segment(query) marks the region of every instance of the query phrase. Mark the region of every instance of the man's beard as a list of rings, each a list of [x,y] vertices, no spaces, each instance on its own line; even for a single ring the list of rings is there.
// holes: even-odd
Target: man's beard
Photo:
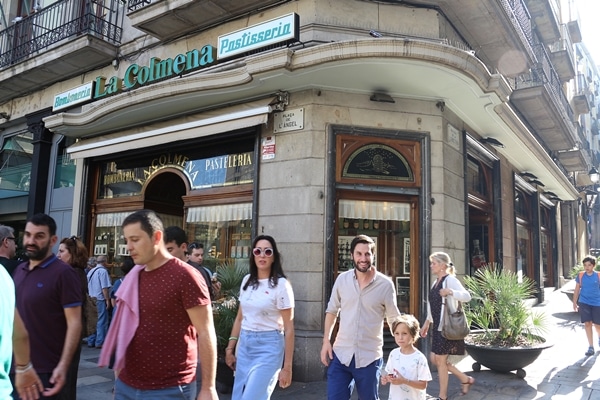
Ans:
[[[35,247],[35,250],[31,250],[27,248],[25,252],[29,259],[32,260],[37,261],[41,261],[46,258],[51,246],[49,241],[45,247],[41,248],[40,248],[35,245],[27,246],[30,247]]]
[[[353,266],[354,264],[354,269],[362,273],[365,273],[369,271],[372,266],[370,263],[367,268],[360,268],[357,263],[353,260],[352,259]]]

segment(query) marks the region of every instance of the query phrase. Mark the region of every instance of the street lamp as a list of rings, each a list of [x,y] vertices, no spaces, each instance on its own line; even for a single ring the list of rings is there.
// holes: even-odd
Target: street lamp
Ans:
[[[592,167],[588,174],[591,181],[591,182],[595,184],[599,182],[600,178],[600,174],[596,168],[594,167]]]

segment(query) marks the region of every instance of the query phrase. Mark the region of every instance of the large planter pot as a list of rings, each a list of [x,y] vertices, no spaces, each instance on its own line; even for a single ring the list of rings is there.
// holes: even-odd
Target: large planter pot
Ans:
[[[465,342],[466,349],[470,356],[476,361],[472,367],[474,371],[479,371],[482,365],[492,370],[500,372],[505,372],[516,371],[516,375],[520,378],[525,378],[526,372],[522,369],[536,360],[543,350],[553,346],[541,337],[542,342],[531,347],[514,347],[516,348],[486,346]],[[481,331],[472,331],[471,335],[476,335],[481,334]]]

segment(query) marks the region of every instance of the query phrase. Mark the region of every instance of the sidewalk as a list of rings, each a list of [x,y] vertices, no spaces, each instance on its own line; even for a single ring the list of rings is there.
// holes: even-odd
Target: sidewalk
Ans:
[[[476,382],[466,396],[461,396],[459,381],[454,377],[450,376],[449,398],[467,400],[562,399],[578,399],[585,400],[600,399],[600,364],[595,364],[600,352],[596,345],[596,355],[589,357],[583,356],[588,346],[583,328],[578,315],[572,311],[572,306],[566,295],[558,290],[547,289],[545,293],[545,302],[535,307],[547,313],[552,327],[547,335],[553,347],[544,351],[536,361],[525,369],[527,376],[523,379],[518,378],[515,373],[497,373],[482,367],[480,372],[472,372],[473,360],[467,356],[457,364],[459,368],[475,378]],[[105,368],[98,368],[96,364],[100,350],[83,347],[78,382],[78,399],[87,400],[112,400],[113,372]],[[273,400],[320,400],[326,398],[326,381],[308,383],[295,382],[286,390],[276,389],[272,397]],[[432,396],[437,396],[438,392],[437,373],[433,372],[433,379],[428,386],[427,393]],[[380,392],[382,400],[387,400],[389,386],[382,386]],[[219,399],[230,400],[232,395],[219,393]]]

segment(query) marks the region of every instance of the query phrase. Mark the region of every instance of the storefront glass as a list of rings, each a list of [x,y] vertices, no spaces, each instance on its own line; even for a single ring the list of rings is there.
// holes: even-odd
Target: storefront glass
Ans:
[[[76,167],[75,162],[67,153],[66,148],[74,143],[74,139],[65,137],[60,141],[55,169],[54,188],[73,187],[75,183],[75,173]]]
[[[104,255],[107,256],[109,266],[116,268],[122,263],[124,257],[129,255],[121,227],[123,220],[133,212],[114,212],[98,214],[96,218],[96,227],[94,231],[93,244],[90,253],[94,256]],[[158,213],[165,227],[174,225],[181,226],[183,221],[181,217]],[[118,275],[118,270],[112,273]]]
[[[167,152],[143,160],[123,160],[119,162],[105,162],[101,167],[101,177],[98,198],[103,199],[140,195],[145,182],[160,170],[167,168],[176,168],[186,175],[192,189],[201,189],[243,184],[252,182],[254,169],[253,152],[249,151],[244,153],[219,155],[214,157],[204,158],[196,158],[193,154],[184,152],[173,153]]]
[[[376,244],[374,263],[379,271],[391,277],[396,285],[398,305],[401,312],[410,312],[411,266],[410,260],[411,246],[411,203],[401,203],[382,201],[348,200],[342,198],[339,202],[337,261],[336,272],[342,272],[353,268],[350,251],[351,240],[357,235],[364,234],[372,238]]]
[[[198,242],[204,246],[204,265],[214,271],[218,265],[229,264],[248,264],[251,251],[251,231],[252,203],[233,204],[199,207],[191,207],[187,212],[186,230],[190,242]]]
[[[531,219],[530,210],[530,202],[528,196],[520,190],[516,190],[515,195],[515,205],[517,236],[517,273],[520,279],[524,275],[533,279],[532,271],[530,271],[531,265],[531,256],[532,252],[531,247],[531,230],[530,223]]]
[[[29,195],[30,183],[33,153],[32,137],[32,133],[27,131],[15,136],[9,137],[4,140],[0,152],[0,198],[11,198]]]

